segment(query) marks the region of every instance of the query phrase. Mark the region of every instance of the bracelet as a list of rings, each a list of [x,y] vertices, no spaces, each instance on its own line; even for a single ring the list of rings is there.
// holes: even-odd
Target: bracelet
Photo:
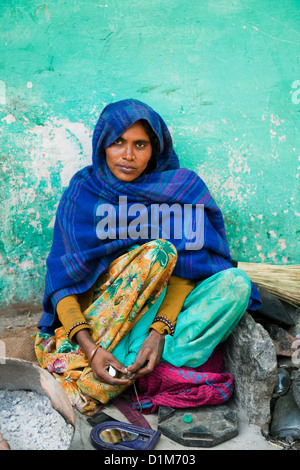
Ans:
[[[163,316],[158,316],[154,318],[153,323],[156,322],[160,322],[164,323],[169,327],[170,331],[170,335],[173,336],[175,331],[175,329],[170,320],[167,318]]]
[[[99,348],[101,348],[100,344],[99,346],[98,344],[92,351],[88,359],[89,366],[91,366],[91,363],[95,355]]]
[[[85,322],[87,321],[81,321],[83,322],[79,322],[75,324],[68,330],[67,335],[68,340],[70,335],[70,334],[72,331],[74,329],[79,326],[84,325],[88,325],[86,326],[90,327],[89,323]]]

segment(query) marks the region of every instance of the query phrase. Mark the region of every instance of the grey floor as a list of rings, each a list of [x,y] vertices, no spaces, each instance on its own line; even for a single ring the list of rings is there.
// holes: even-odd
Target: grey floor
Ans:
[[[239,431],[237,436],[214,447],[209,448],[195,447],[189,447],[183,446],[163,435],[161,435],[154,451],[172,451],[176,450],[183,454],[185,451],[214,450],[280,450],[280,448],[270,443],[262,436],[258,427],[248,424],[246,419],[240,412],[238,415],[238,425]],[[87,422],[87,418],[75,410],[76,426],[74,437],[71,445],[70,450],[95,450],[90,440],[90,434],[92,427]],[[128,422],[121,412],[112,404],[104,407],[103,411],[113,418],[124,422]],[[146,416],[147,422],[151,425],[152,429],[157,429],[157,413]]]

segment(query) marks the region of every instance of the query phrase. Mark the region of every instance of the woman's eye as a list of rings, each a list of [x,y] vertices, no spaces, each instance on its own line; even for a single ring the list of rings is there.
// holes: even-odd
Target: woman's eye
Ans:
[[[144,148],[145,147],[145,143],[143,142],[137,142],[137,144],[136,144],[138,148]]]
[[[120,145],[122,143],[122,139],[118,139],[114,142],[116,145]]]

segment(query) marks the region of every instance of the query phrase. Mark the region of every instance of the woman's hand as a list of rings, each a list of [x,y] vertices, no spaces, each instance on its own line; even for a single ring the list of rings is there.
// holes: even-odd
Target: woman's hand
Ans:
[[[113,366],[115,370],[123,374],[127,375],[127,370],[122,363],[121,363],[109,352],[104,349],[99,348],[92,359],[91,366],[94,378],[102,382],[112,385],[122,385],[131,383],[130,379],[125,377],[121,378],[112,377],[109,373],[108,370],[110,366]]]
[[[91,364],[91,368],[95,379],[108,384],[113,385],[119,385],[130,384],[132,381],[128,378],[120,378],[112,377],[108,372],[109,366],[113,366],[116,370],[122,374],[127,374],[127,370],[123,364],[121,363],[108,351],[99,347],[99,348],[94,355]],[[74,335],[75,339],[83,350],[87,358],[89,358],[96,345],[92,340],[88,330],[84,328]]]
[[[149,334],[149,335],[143,343],[137,355],[135,362],[131,366],[127,367],[127,372],[131,378],[137,379],[153,371],[154,367],[160,362],[164,346],[165,339],[165,335],[157,332],[156,330],[152,329]]]

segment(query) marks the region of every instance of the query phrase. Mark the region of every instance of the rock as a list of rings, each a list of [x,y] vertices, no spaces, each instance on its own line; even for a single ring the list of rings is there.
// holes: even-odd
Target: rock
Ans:
[[[267,324],[263,326],[268,332],[274,344],[277,356],[284,356],[291,357],[294,352],[293,346],[295,341],[295,337],[290,334],[284,329],[274,324]]]
[[[292,390],[295,401],[297,404],[300,411],[300,371],[298,371],[295,375],[293,382]]]
[[[262,302],[262,306],[251,314],[259,320],[271,320],[279,324],[289,326],[293,326],[294,322],[290,315],[285,306],[275,295],[270,292],[265,288],[261,286],[257,286]]]
[[[273,416],[270,428],[270,436],[274,437],[278,439],[286,439],[289,437],[296,439],[300,439],[300,410],[297,405],[294,398],[291,389],[287,394],[281,397],[276,401],[274,409]]]
[[[294,311],[292,313],[293,318],[294,322],[294,326],[293,327],[289,329],[289,333],[296,338],[300,339],[300,308],[298,309],[294,309]]]
[[[235,382],[235,390],[234,395],[237,406],[241,408],[245,413],[250,423],[259,426],[264,434],[268,433],[269,425],[271,418],[270,404],[274,388],[277,382],[277,364],[275,347],[266,330],[259,324],[255,322],[251,315],[246,312],[239,323],[225,343],[224,348],[224,358],[227,371],[233,375]]]

